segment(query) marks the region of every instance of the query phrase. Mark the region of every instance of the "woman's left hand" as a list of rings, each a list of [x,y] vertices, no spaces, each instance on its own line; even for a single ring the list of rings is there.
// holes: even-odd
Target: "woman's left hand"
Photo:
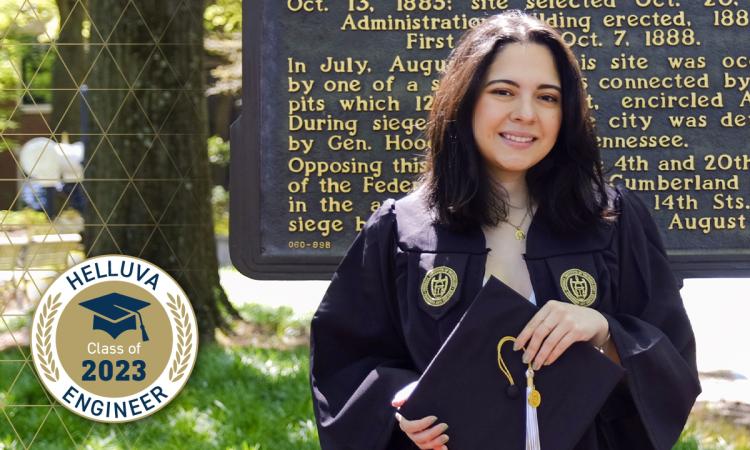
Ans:
[[[598,347],[603,346],[606,342],[609,330],[609,326],[605,317],[594,309],[554,300],[550,300],[534,315],[516,339],[514,351],[527,346],[523,358],[524,364],[533,361],[532,368],[537,371],[543,365],[552,364],[572,343],[580,341],[587,341]]]

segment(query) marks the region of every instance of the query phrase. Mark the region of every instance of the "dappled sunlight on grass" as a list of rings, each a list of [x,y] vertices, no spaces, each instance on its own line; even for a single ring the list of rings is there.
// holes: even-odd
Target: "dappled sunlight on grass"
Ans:
[[[289,424],[287,427],[289,441],[295,443],[303,443],[313,441],[317,439],[317,432],[315,422],[311,418],[306,420],[300,421],[295,424]]]
[[[140,421],[119,425],[94,423],[81,418],[58,406],[54,407],[32,445],[32,449],[49,449],[81,447],[93,449],[148,448],[183,449],[188,442],[194,448],[265,450],[290,450],[319,449],[308,385],[308,350],[304,347],[287,350],[261,349],[246,347],[225,348],[212,344],[201,349],[194,371],[187,385],[177,398],[162,410]],[[50,410],[49,406],[29,407],[6,406],[0,413],[0,448],[25,448]],[[13,388],[3,394],[3,402],[13,405],[30,404],[49,405],[48,397],[42,389],[29,363],[9,361],[11,354],[3,351],[0,355],[0,380],[15,380]],[[15,432],[2,413],[11,418]]]
[[[246,355],[241,358],[242,363],[252,367],[264,375],[272,378],[297,376],[302,368],[302,362],[298,360],[294,360],[280,361],[266,358],[259,355]]]
[[[198,440],[205,444],[209,444],[216,441],[219,424],[212,417],[210,408],[206,411],[202,411],[196,408],[184,409],[180,408],[168,418],[168,422],[171,430],[183,430],[183,432],[193,432]]]
[[[109,433],[102,435],[93,435],[85,441],[84,445],[86,449],[97,450],[102,450],[119,449],[124,448],[118,442],[117,434],[113,431]]]
[[[680,447],[685,449],[716,450],[750,450],[750,428],[733,423],[727,417],[727,412],[717,404],[698,403],[693,410],[683,435],[685,441],[694,443],[695,447]],[[730,403],[723,406],[731,406]]]

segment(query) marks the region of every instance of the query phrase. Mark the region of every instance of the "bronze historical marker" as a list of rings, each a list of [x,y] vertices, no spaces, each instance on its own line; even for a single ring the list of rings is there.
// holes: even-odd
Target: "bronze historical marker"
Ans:
[[[559,28],[578,57],[586,79],[589,105],[595,116],[600,145],[610,181],[623,183],[651,206],[675,269],[684,277],[743,276],[750,274],[750,73],[750,0],[245,0],[244,5],[244,74],[243,115],[232,127],[231,168],[231,252],[233,264],[245,275],[260,279],[328,279],[365,220],[384,198],[404,196],[420,171],[426,143],[422,133],[444,61],[462,33],[489,15],[511,9],[523,9]]]

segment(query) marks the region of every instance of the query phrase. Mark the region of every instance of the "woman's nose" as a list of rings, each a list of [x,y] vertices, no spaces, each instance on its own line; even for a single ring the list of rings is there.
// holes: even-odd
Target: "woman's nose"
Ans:
[[[535,117],[535,113],[533,109],[532,100],[528,99],[520,98],[516,104],[514,109],[511,114],[511,119],[515,121],[528,122],[533,121]]]

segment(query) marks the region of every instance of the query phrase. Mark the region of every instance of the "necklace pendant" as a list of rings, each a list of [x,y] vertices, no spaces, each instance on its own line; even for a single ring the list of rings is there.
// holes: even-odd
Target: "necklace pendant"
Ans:
[[[518,241],[523,240],[526,238],[526,235],[522,229],[518,228],[516,228],[515,237]]]

